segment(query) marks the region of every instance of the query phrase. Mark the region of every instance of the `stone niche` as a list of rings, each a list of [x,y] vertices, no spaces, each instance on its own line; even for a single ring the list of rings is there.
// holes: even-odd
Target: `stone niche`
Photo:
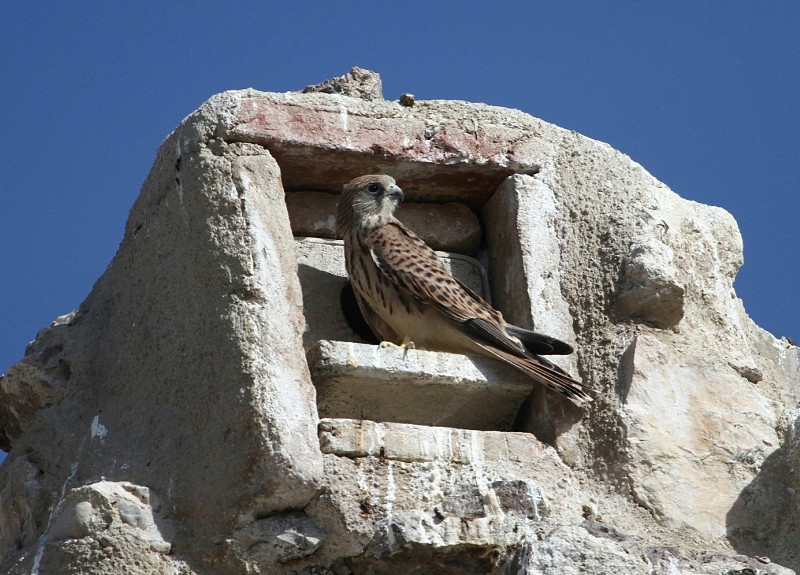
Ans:
[[[348,284],[341,240],[335,238],[335,212],[338,195],[319,191],[289,191],[285,197],[295,239],[306,324],[303,340],[313,381],[317,389],[318,409],[322,418],[343,418],[484,430],[508,430],[513,429],[519,409],[535,385],[523,373],[492,360],[416,350],[381,349],[361,316]],[[460,201],[403,203],[398,210],[398,217],[437,250],[446,267],[460,280],[488,301],[492,301],[490,284],[513,291],[520,289],[521,274],[491,280],[486,270],[519,268],[513,258],[519,251],[508,250],[508,238],[498,232],[519,216],[514,208],[499,200],[478,205],[479,199],[492,197],[496,191],[490,190],[482,196],[475,194],[471,201],[473,208]],[[512,179],[501,187],[500,195],[513,193],[525,181]],[[487,229],[494,241],[492,247],[483,239],[482,229]],[[430,196],[441,198],[446,194],[434,192]]]

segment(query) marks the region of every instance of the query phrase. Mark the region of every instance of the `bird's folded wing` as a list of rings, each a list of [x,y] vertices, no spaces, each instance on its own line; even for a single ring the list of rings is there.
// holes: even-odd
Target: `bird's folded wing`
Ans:
[[[500,313],[492,308],[479,296],[452,276],[443,265],[433,250],[420,238],[399,223],[390,223],[371,230],[366,239],[373,260],[382,273],[399,288],[407,291],[418,301],[433,306],[450,319],[460,325],[463,330],[479,339],[513,353],[525,354],[526,350],[520,342],[504,333],[505,323]]]

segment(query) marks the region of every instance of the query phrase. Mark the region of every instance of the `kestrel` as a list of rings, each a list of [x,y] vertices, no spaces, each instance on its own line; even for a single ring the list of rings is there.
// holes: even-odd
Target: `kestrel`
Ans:
[[[509,363],[538,382],[558,391],[577,403],[590,399],[587,388],[564,371],[536,354],[570,354],[574,349],[565,342],[506,323],[502,314],[450,274],[430,247],[392,214],[405,195],[389,175],[364,175],[344,184],[336,219],[337,231],[344,241],[346,268],[360,309],[367,323],[378,338],[384,340],[381,345],[491,357]]]

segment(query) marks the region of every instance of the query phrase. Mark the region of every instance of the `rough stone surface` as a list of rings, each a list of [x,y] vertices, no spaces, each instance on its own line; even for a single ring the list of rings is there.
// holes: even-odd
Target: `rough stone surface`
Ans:
[[[367,100],[383,100],[382,87],[382,82],[380,76],[375,72],[358,67],[353,67],[348,73],[343,76],[327,80],[319,84],[307,86],[302,93],[309,93],[316,92],[330,94],[341,94]]]
[[[320,442],[323,453],[355,458],[372,456],[390,460],[408,462],[431,462],[467,464],[476,460],[493,462],[504,461],[523,463],[539,459],[551,451],[545,446],[526,433],[469,430],[445,427],[436,427],[397,423],[377,423],[366,419],[322,419],[319,426]]]
[[[0,432],[10,451],[0,470],[0,572],[21,573],[349,574],[354,573],[516,574],[520,573],[787,574],[800,569],[800,439],[800,348],[753,325],[732,286],[742,260],[742,241],[734,219],[724,210],[683,200],[626,156],[608,146],[513,110],[461,102],[406,100],[405,104],[325,92],[276,94],[247,90],[215,95],[166,138],[133,209],[118,253],[78,311],[42,331],[23,359],[0,379]],[[393,174],[411,203],[461,203],[480,216],[485,235],[477,256],[487,268],[497,306],[513,321],[569,340],[577,350],[563,365],[597,391],[584,411],[536,389],[526,401],[515,426],[530,433],[459,429],[353,419],[320,419],[305,352],[324,338],[359,342],[337,305],[344,275],[337,245],[293,240],[285,191],[338,192],[351,177],[376,171]],[[374,352],[360,356],[382,378],[398,366]],[[381,397],[386,408],[407,400],[401,387]],[[434,413],[446,405],[422,406]]]
[[[493,301],[510,323],[551,335],[574,345],[575,336],[567,302],[562,294],[560,263],[561,244],[558,237],[557,200],[552,190],[541,181],[527,175],[516,175],[505,180],[483,209],[489,256],[490,261],[499,263],[491,277]],[[580,410],[558,394],[538,387],[522,407],[517,428],[535,433],[542,440],[552,444],[558,443],[562,456],[571,461],[578,456],[578,425]],[[556,356],[548,358],[571,373],[578,372],[575,356]]]
[[[292,229],[295,236],[308,237],[316,237],[330,239],[336,238],[335,217],[339,195],[331,193],[299,191],[287,193],[285,198]]]
[[[4,377],[0,378],[0,392],[5,400],[0,405],[0,422],[2,422],[2,432],[0,436],[0,449],[9,450],[11,446],[11,439],[20,435],[29,421],[39,409],[63,399],[67,383],[71,375],[71,369],[67,360],[63,355],[66,331],[69,323],[74,317],[73,313],[58,318],[47,328],[40,330],[35,341],[31,342],[27,348],[23,360],[12,366]]]
[[[356,175],[384,172],[394,174],[411,202],[421,199],[428,202],[458,201],[479,207],[506,177],[515,173],[534,174],[554,151],[554,142],[547,141],[549,125],[517,111],[476,104],[445,101],[419,101],[411,108],[393,102],[371,101],[334,94],[276,94],[251,91],[221,94],[212,104],[221,121],[208,129],[216,130],[215,135],[229,142],[240,141],[260,144],[267,148],[282,168],[284,185],[287,190],[311,190],[339,192],[342,184]]]
[[[277,164],[262,147],[191,138],[185,123],[164,144],[129,218],[124,239],[113,262],[68,324],[56,327],[63,342],[58,353],[71,372],[62,400],[36,412],[13,447],[35,464],[40,472],[29,489],[42,495],[18,505],[44,531],[50,513],[62,504],[64,485],[89,484],[108,477],[132,482],[160,493],[166,507],[182,517],[177,532],[185,537],[173,548],[195,557],[215,553],[211,542],[218,532],[242,527],[267,513],[305,505],[317,492],[323,468],[316,438],[316,405],[302,347],[302,301],[289,222]],[[31,568],[36,541],[18,538],[15,545],[0,550],[2,556],[17,546],[24,550],[20,568]],[[47,372],[53,355],[35,354],[39,372]],[[0,484],[6,484],[15,450],[0,471]],[[42,346],[48,347],[53,332],[44,332]],[[12,369],[2,380],[14,381]],[[47,565],[48,547],[41,564]]]
[[[170,559],[171,545],[167,540],[174,536],[174,530],[160,501],[148,488],[124,482],[101,481],[70,490],[51,512],[47,529],[37,542],[35,554],[30,568],[20,565],[13,566],[9,573],[32,573],[96,574],[120,572],[150,574],[193,573],[183,561]]]
[[[676,354],[671,343],[642,333],[624,354],[621,383],[625,406],[620,415],[626,427],[632,494],[640,504],[653,512],[656,517],[678,529],[689,527],[719,537],[726,535],[726,514],[752,476],[752,470],[759,468],[767,455],[780,446],[776,431],[776,417],[771,405],[750,383],[726,366],[716,367],[707,365],[704,359],[691,357],[688,353]]]
[[[481,242],[481,228],[477,217],[465,204],[454,202],[442,204],[405,203],[400,205],[397,211],[398,218],[423,239],[435,250],[449,251],[472,256],[476,254]]]
[[[231,542],[237,549],[237,553],[246,558],[246,562],[256,564],[285,563],[314,553],[321,545],[327,535],[306,514],[294,512],[270,517],[256,522],[236,531]]]
[[[677,279],[677,269],[673,266],[674,254],[671,248],[662,242],[649,237],[649,239],[632,245],[628,256],[623,263],[622,270],[623,278],[615,309],[619,317],[647,321],[660,328],[668,328],[677,325],[683,316],[685,288]]]
[[[586,522],[580,526],[560,527],[546,534],[539,542],[526,544],[514,552],[501,571],[502,575],[522,573],[541,575],[583,575],[589,573],[599,575],[758,575],[764,574],[790,575],[792,571],[766,562],[730,554],[708,554],[693,560],[685,558],[675,548],[649,547],[627,543],[626,538],[609,529],[602,530]]]
[[[435,250],[455,252],[468,255],[475,255],[481,242],[481,228],[477,217],[466,205],[455,202],[443,204],[406,203],[399,204],[396,214],[400,220],[419,235]],[[336,205],[340,196],[328,193],[299,191],[286,194],[286,201],[293,232],[296,236],[306,236],[332,239],[336,237],[335,222]]]

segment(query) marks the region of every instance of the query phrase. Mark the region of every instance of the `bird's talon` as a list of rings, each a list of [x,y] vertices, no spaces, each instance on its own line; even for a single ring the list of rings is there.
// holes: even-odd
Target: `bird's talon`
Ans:
[[[385,340],[380,342],[379,347],[383,348],[402,349],[407,351],[409,349],[415,349],[415,345],[414,342],[407,338],[405,338],[400,345],[398,345],[390,341]]]

